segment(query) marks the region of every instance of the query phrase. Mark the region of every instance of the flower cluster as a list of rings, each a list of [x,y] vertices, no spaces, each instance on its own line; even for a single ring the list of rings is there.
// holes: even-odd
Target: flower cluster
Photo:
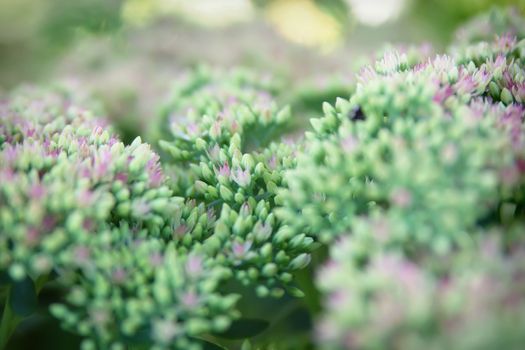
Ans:
[[[464,349],[486,349],[503,348],[518,349],[525,340],[522,328],[525,312],[524,283],[525,252],[522,245],[515,246],[510,254],[502,253],[498,236],[493,233],[476,242],[480,247],[461,251],[444,257],[421,257],[416,261],[408,259],[398,252],[377,252],[364,267],[352,260],[354,249],[352,240],[345,236],[331,251],[332,259],[319,271],[318,285],[325,294],[325,312],[317,324],[316,335],[319,347],[323,349],[370,349],[383,348],[386,344],[393,349],[441,349],[445,348]]]
[[[281,296],[286,291],[282,288],[292,280],[292,271],[305,267],[309,263],[313,239],[304,235],[294,235],[292,230],[275,217],[274,209],[281,204],[276,192],[283,186],[283,171],[294,167],[296,147],[286,142],[265,144],[274,139],[282,127],[290,117],[290,110],[275,108],[261,110],[251,98],[240,97],[227,103],[227,109],[215,108],[213,103],[202,115],[189,114],[194,122],[191,136],[187,133],[173,132],[172,141],[161,141],[161,148],[172,157],[175,176],[172,177],[172,187],[176,189],[176,194],[186,198],[186,208],[193,208],[180,216],[180,229],[173,233],[178,236],[179,245],[190,251],[199,246],[223,265],[232,269],[234,277],[244,285],[255,284],[258,296]],[[267,104],[274,106],[273,100]]]
[[[307,134],[306,151],[299,155],[297,167],[289,171],[286,177],[289,188],[281,193],[286,205],[278,211],[279,216],[300,231],[306,230],[326,243],[338,235],[355,229],[354,224],[359,217],[380,217],[389,222],[388,244],[422,244],[428,248],[445,251],[465,238],[467,232],[485,218],[490,218],[502,201],[522,201],[523,167],[523,123],[524,106],[517,100],[505,100],[506,106],[495,101],[490,92],[498,73],[490,67],[493,63],[490,59],[478,66],[471,62],[461,65],[454,56],[438,56],[411,67],[404,54],[388,53],[373,66],[365,67],[360,75],[356,90],[349,100],[339,99],[334,107],[328,104],[324,106],[325,118],[311,120],[315,132]],[[521,80],[521,60],[500,55],[502,70],[515,81]],[[514,44],[511,52],[523,44]]]
[[[47,94],[40,91],[44,98],[23,98],[25,92],[18,92],[4,103],[2,113],[3,124],[2,135],[3,141],[0,155],[1,173],[0,198],[1,206],[0,225],[2,232],[2,269],[9,267],[12,276],[23,277],[24,271],[47,272],[55,265],[51,261],[61,258],[59,252],[69,245],[83,240],[91,233],[108,225],[117,225],[123,220],[139,227],[147,228],[150,235],[158,235],[168,227],[168,219],[177,208],[179,201],[164,184],[164,176],[161,171],[157,155],[138,139],[131,146],[126,146],[88,111],[81,110],[66,96],[57,91],[51,91]]]
[[[482,95],[489,96],[495,101],[500,101],[507,105],[513,103],[517,103],[521,104],[525,103],[525,71],[523,67],[525,60],[525,40],[518,41],[516,37],[509,34],[505,34],[490,42],[480,42],[475,44],[451,48],[451,54],[456,58],[457,62],[466,65],[466,69],[472,72],[480,70],[479,76],[489,80],[487,88]]]
[[[450,49],[450,54],[411,62],[405,53],[393,51],[387,53],[374,64],[364,67],[350,99],[337,99],[335,106],[324,103],[324,118],[311,120],[314,131],[307,133],[304,148],[298,152],[296,166],[285,173],[286,188],[279,189],[279,197],[284,204],[276,210],[277,217],[291,226],[297,234],[304,232],[320,241],[331,244],[330,261],[318,272],[317,284],[323,295],[324,311],[317,325],[318,347],[329,349],[374,349],[387,347],[396,349],[443,348],[475,349],[504,347],[515,348],[524,341],[522,327],[525,304],[523,297],[523,236],[525,167],[524,128],[525,107],[520,91],[524,75],[523,46],[525,42],[510,35],[502,35],[493,41]]]
[[[154,141],[161,139],[174,141],[182,153],[176,156],[186,160],[194,153],[192,146],[200,136],[206,140],[212,139],[222,144],[228,141],[231,136],[237,133],[242,135],[247,147],[254,148],[264,146],[278,133],[282,133],[290,120],[290,113],[288,108],[279,109],[274,100],[275,95],[280,91],[280,85],[276,79],[257,75],[253,71],[238,69],[227,72],[201,67],[190,72],[185,76],[177,80],[173,87],[168,99],[163,105],[160,112],[159,122],[155,125],[158,129],[153,131],[153,135],[149,138]]]
[[[19,89],[0,101],[0,297],[5,304],[0,325],[0,349],[19,322],[32,313],[37,294],[49,279],[60,292],[51,302],[50,312],[66,329],[83,337],[82,349],[202,349],[215,342],[242,346],[226,339],[253,339],[255,347],[298,348],[317,345],[321,349],[519,348],[525,341],[525,238],[525,43],[519,19],[509,12],[490,17],[498,36],[479,42],[473,34],[466,34],[443,55],[434,56],[428,46],[387,49],[352,79],[333,80],[324,85],[306,84],[294,94],[283,93],[282,84],[245,70],[221,71],[199,68],[177,80],[157,118],[150,123],[143,137],[159,148],[159,155],[138,138],[126,145],[105,121],[96,102],[65,87]],[[311,120],[312,128],[302,139],[289,132],[302,123],[289,107],[278,107],[285,97],[306,116],[317,113],[317,101],[338,96],[334,104],[322,103],[323,117]],[[509,34],[499,30],[502,26],[513,29]],[[241,348],[251,348],[249,340]],[[292,298],[307,295],[303,301]]]
[[[86,337],[84,348],[122,348],[126,339],[141,336],[143,341],[159,348],[187,348],[192,344],[188,337],[212,331],[223,331],[236,314],[232,307],[238,297],[215,294],[214,290],[220,279],[227,277],[228,271],[207,262],[206,257],[196,252],[190,255],[180,254],[162,238],[179,229],[174,218],[184,211],[182,198],[175,196],[167,184],[156,154],[138,138],[131,145],[125,146],[98,117],[76,105],[71,93],[55,89],[32,89],[16,91],[2,103],[2,119],[0,161],[0,270],[7,272],[13,285],[25,280],[39,281],[54,276],[67,294],[66,303],[52,306],[52,313],[63,321],[64,325]]]
[[[60,281],[70,288],[65,300],[66,304],[60,303],[52,304],[50,312],[63,322],[64,327],[86,337],[82,349],[125,349],[127,345],[134,344],[146,345],[153,349],[200,349],[199,335],[209,332],[221,332],[229,327],[232,319],[238,316],[233,307],[238,299],[237,295],[223,295],[216,292],[219,282],[228,276],[229,271],[212,263],[202,254],[195,253],[188,255],[178,253],[174,245],[155,238],[138,238],[131,228],[125,226],[102,232],[88,246],[80,246],[67,252],[65,259],[71,267],[66,271],[61,271]]]
[[[103,113],[102,106],[90,96],[77,91],[76,83],[68,82],[62,82],[45,89],[28,85],[21,87],[12,92],[10,96],[1,100],[0,108],[2,120],[0,127],[0,146],[4,143],[15,143],[20,142],[27,138],[37,139],[42,142],[48,137],[61,131],[65,126],[70,125],[74,128],[81,126],[92,129],[96,127],[109,128],[103,119],[93,118],[93,113]]]

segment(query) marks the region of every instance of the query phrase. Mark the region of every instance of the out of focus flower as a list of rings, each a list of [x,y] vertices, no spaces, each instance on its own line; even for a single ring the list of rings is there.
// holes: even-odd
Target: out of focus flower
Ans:
[[[324,295],[325,311],[317,326],[317,345],[323,349],[372,349],[388,345],[394,349],[419,349],[423,346],[428,348],[437,349],[450,346],[460,349],[489,348],[504,344],[517,349],[525,339],[521,327],[515,323],[523,321],[525,306],[523,294],[523,260],[525,256],[522,248],[517,248],[509,256],[501,255],[498,239],[494,237],[486,238],[479,242],[479,247],[455,253],[447,257],[448,262],[428,256],[414,262],[393,253],[381,253],[372,258],[364,269],[352,260],[352,239],[347,237],[344,242],[332,248],[332,258],[318,276],[317,282]],[[439,270],[447,270],[444,274]]]

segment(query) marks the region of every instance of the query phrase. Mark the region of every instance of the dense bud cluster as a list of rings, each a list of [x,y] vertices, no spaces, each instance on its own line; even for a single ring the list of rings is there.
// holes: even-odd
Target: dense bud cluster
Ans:
[[[524,342],[522,326],[525,303],[523,296],[523,239],[525,160],[524,129],[525,105],[520,91],[524,81],[524,41],[505,33],[493,41],[452,48],[449,54],[411,63],[404,52],[390,51],[374,64],[365,67],[358,76],[356,88],[349,100],[338,99],[335,105],[324,104],[324,118],[312,120],[313,132],[307,133],[304,151],[299,152],[296,167],[287,171],[285,177],[288,188],[279,191],[285,206],[277,210],[277,216],[299,232],[304,232],[332,245],[329,262],[318,274],[317,285],[324,294],[324,313],[317,325],[318,347],[329,349],[374,349],[387,347],[396,349],[443,348],[473,349],[506,347],[517,348]]]
[[[510,254],[501,252],[499,238],[493,234],[478,241],[479,248],[466,250],[442,257],[421,257],[415,261],[393,251],[376,253],[364,267],[357,264],[351,258],[354,254],[353,241],[346,237],[331,249],[332,259],[319,271],[318,286],[325,294],[325,314],[318,322],[316,336],[320,349],[370,349],[383,348],[386,344],[393,349],[442,349],[446,348],[463,349],[493,349],[498,348],[519,349],[525,340],[522,327],[525,315],[524,285],[523,281],[525,257],[523,246],[515,246]]]
[[[390,219],[388,240],[395,244],[420,243],[437,250],[446,250],[454,243],[460,243],[467,232],[487,216],[498,209],[499,204],[510,196],[522,196],[517,190],[522,185],[523,161],[523,105],[507,100],[507,105],[499,104],[491,98],[489,85],[493,85],[498,72],[488,66],[493,63],[489,61],[477,67],[474,63],[458,64],[453,56],[439,56],[411,67],[403,53],[390,52],[373,66],[365,67],[360,75],[356,91],[348,101],[339,99],[334,107],[324,104],[325,118],[311,120],[315,132],[308,134],[307,150],[298,157],[298,166],[287,174],[288,190],[283,192],[287,208],[279,211],[281,218],[290,222],[300,231],[306,229],[323,241],[329,241],[335,236],[353,229],[354,220],[361,216],[379,216]],[[517,81],[521,79],[521,58],[516,59],[501,56],[501,70],[510,74],[512,67],[516,67],[515,75],[510,76]],[[524,43],[515,43],[513,50]]]
[[[54,267],[53,260],[60,259],[60,252],[69,245],[85,240],[91,233],[105,227],[118,225],[122,220],[139,227],[147,228],[149,234],[158,235],[166,228],[169,218],[178,206],[179,201],[163,183],[164,177],[161,171],[157,155],[138,139],[130,146],[126,146],[88,111],[79,108],[59,92],[52,91],[40,98],[27,99],[25,103],[18,96],[25,96],[23,92],[17,93],[13,99],[5,102],[2,111],[3,122],[1,158],[0,226],[2,231],[2,268],[9,268],[12,278],[23,278],[25,270],[35,270],[36,276]]]
[[[284,292],[283,286],[292,281],[292,271],[304,267],[309,261],[312,239],[303,235],[294,236],[293,231],[275,217],[274,209],[281,203],[276,193],[283,184],[283,171],[292,168],[295,163],[294,155],[297,147],[287,143],[273,143],[262,147],[278,135],[291,116],[289,108],[278,109],[272,99],[268,100],[263,107],[257,105],[249,89],[231,91],[239,97],[227,96],[226,105],[221,95],[211,97],[216,103],[206,102],[212,107],[201,111],[202,116],[190,111],[188,118],[192,120],[192,129],[173,130],[172,141],[161,141],[161,148],[172,157],[175,172],[184,175],[173,178],[173,187],[177,189],[177,194],[186,198],[187,207],[192,206],[192,211],[182,215],[182,229],[175,233],[180,237],[179,243],[187,249],[204,249],[209,256],[213,256],[223,265],[231,268],[235,277],[243,284],[255,284],[258,296],[281,296]],[[234,74],[229,77],[231,84],[222,83],[227,86],[234,86],[238,78]],[[258,92],[256,96],[265,96],[269,98],[270,94]],[[200,87],[205,91],[209,88]]]
[[[269,76],[260,76],[251,71],[239,69],[226,72],[202,67],[191,72],[175,82],[167,100],[161,108],[159,122],[156,126],[160,129],[155,131],[157,136],[151,139],[175,140],[177,145],[182,153],[174,156],[186,159],[193,154],[191,148],[198,137],[210,138],[221,144],[228,141],[231,136],[237,133],[243,135],[244,146],[258,147],[265,146],[278,133],[282,133],[290,119],[288,108],[278,109],[274,99],[275,95],[281,90],[281,84],[276,79]]]
[[[62,271],[61,282],[70,287],[66,300],[67,304],[55,304],[51,306],[51,313],[62,321],[64,327],[89,338],[83,344],[83,349],[125,349],[128,344],[148,345],[153,349],[200,349],[198,337],[207,332],[222,332],[230,326],[231,319],[237,316],[234,306],[239,296],[218,294],[216,290],[220,281],[227,277],[229,272],[222,267],[211,264],[205,256],[196,254],[179,254],[174,245],[155,238],[140,238],[126,226],[98,233],[97,243],[70,250],[66,258],[71,271]]]
[[[220,279],[227,277],[228,271],[210,264],[200,255],[179,255],[174,245],[158,239],[172,233],[177,224],[173,219],[184,210],[181,206],[183,199],[175,196],[167,186],[156,154],[138,138],[127,147],[97,117],[77,106],[68,93],[52,89],[16,92],[2,104],[2,140],[0,156],[0,270],[7,272],[14,286],[27,280],[40,281],[54,275],[68,294],[67,303],[53,306],[52,313],[63,320],[65,326],[88,338],[84,348],[122,348],[122,341],[142,333],[146,344],[155,344],[159,349],[171,347],[174,339],[176,348],[189,348],[187,336],[210,331],[221,331],[229,326],[230,316],[236,316],[232,308],[237,296],[223,297],[213,292]]]

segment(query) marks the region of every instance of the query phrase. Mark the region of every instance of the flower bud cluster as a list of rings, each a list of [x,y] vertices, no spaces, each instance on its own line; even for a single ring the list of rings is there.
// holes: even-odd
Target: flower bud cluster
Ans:
[[[317,286],[322,291],[324,310],[317,324],[318,347],[325,349],[394,349],[447,348],[470,349],[507,347],[516,348],[524,341],[522,329],[525,301],[523,297],[523,243],[525,164],[525,105],[520,97],[519,87],[523,80],[523,42],[509,35],[501,35],[493,43],[473,44],[477,51],[450,49],[451,54],[411,63],[402,52],[390,52],[374,64],[365,67],[359,75],[355,90],[348,100],[339,98],[333,106],[325,102],[323,107],[324,117],[312,120],[313,131],[307,132],[304,147],[298,152],[296,166],[286,171],[284,178],[286,186],[277,192],[284,205],[276,210],[277,217],[298,233],[304,233],[331,246],[329,262],[318,273]]]
[[[334,106],[324,104],[324,118],[312,120],[314,131],[308,134],[305,150],[298,155],[296,168],[289,170],[286,175],[288,188],[281,193],[285,206],[278,211],[279,217],[296,228],[297,232],[306,231],[327,243],[336,236],[355,229],[356,218],[363,216],[380,216],[397,223],[388,236],[389,243],[403,246],[407,244],[421,244],[427,248],[445,252],[453,245],[460,243],[470,230],[483,220],[499,210],[500,203],[512,197],[510,205],[518,205],[522,200],[522,192],[524,165],[523,141],[524,133],[523,122],[524,106],[520,103],[499,104],[488,96],[490,82],[495,73],[485,63],[478,68],[474,63],[458,64],[452,56],[439,56],[410,68],[402,54],[390,53],[373,66],[363,68],[355,93],[347,100],[339,99]]]
[[[274,100],[275,96],[280,89],[280,85],[277,80],[266,76],[260,76],[249,70],[236,69],[228,72],[201,67],[187,74],[184,78],[178,79],[169,95],[169,99],[162,105],[156,136],[149,138],[155,141],[162,139],[175,141],[181,153],[173,156],[185,160],[193,156],[195,151],[192,147],[199,137],[208,140],[214,140],[222,144],[237,132],[242,135],[245,146],[254,148],[267,145],[277,133],[282,133],[290,120],[290,112],[288,107],[278,108]]]
[[[173,141],[161,141],[161,148],[174,159],[173,165],[177,173],[185,175],[173,180],[173,188],[177,188],[177,194],[186,198],[186,206],[192,210],[181,215],[179,229],[176,233],[179,245],[188,251],[203,249],[208,256],[212,256],[224,266],[230,268],[234,277],[244,285],[254,285],[259,296],[281,296],[285,292],[284,287],[292,281],[292,271],[305,267],[309,262],[313,239],[304,235],[294,235],[292,230],[275,217],[274,211],[281,203],[277,193],[283,185],[283,171],[294,167],[296,147],[284,142],[270,144],[266,147],[258,143],[260,138],[275,137],[275,131],[280,122],[289,118],[289,109],[279,111],[275,109],[267,114],[249,114],[253,121],[234,111],[242,111],[247,113],[254,108],[250,103],[240,100],[232,104],[230,111],[211,115],[204,115],[195,125],[198,132],[190,139],[178,133],[173,134]],[[220,134],[206,128],[212,119],[211,125],[219,125]],[[227,128],[230,119],[240,127],[234,130]],[[247,146],[248,141],[257,142],[251,146]],[[269,125],[265,120],[272,121]]]
[[[64,327],[85,337],[82,349],[123,349],[132,344],[140,344],[152,349],[201,349],[198,337],[204,333],[224,331],[229,327],[232,319],[238,317],[234,308],[238,295],[223,295],[216,292],[220,281],[228,277],[229,271],[215,264],[201,254],[180,254],[173,243],[167,244],[158,238],[139,238],[126,224],[116,228],[101,232],[87,245],[68,251],[65,258],[69,264],[69,268],[61,274],[60,281],[70,287],[64,303],[52,304],[50,312],[61,321]]]
[[[316,338],[320,349],[375,349],[387,346],[393,349],[439,349],[448,348],[461,349],[500,348],[518,348],[525,340],[521,325],[525,316],[524,277],[525,269],[525,251],[522,244],[514,247],[511,253],[502,253],[498,236],[488,234],[479,241],[476,248],[464,250],[442,257],[430,256],[420,257],[415,261],[395,251],[377,251],[365,265],[354,260],[354,243],[348,236],[332,247],[331,259],[319,272],[317,280],[319,287],[324,294],[324,313],[317,323]]]
[[[85,337],[83,349],[124,349],[127,343],[144,343],[156,349],[200,347],[199,341],[191,338],[208,332],[225,330],[237,315],[233,307],[238,296],[216,294],[215,287],[231,272],[196,251],[189,254],[177,251],[176,242],[168,244],[164,238],[171,235],[174,228],[180,229],[175,219],[188,210],[168,186],[159,162],[159,156],[138,138],[126,147],[99,118],[77,106],[74,99],[61,91],[34,88],[30,92],[16,91],[3,102],[1,107],[0,186],[0,272],[7,272],[11,284],[30,278],[35,281],[54,277],[67,296],[65,300],[52,306],[51,313],[60,319],[65,327]]]

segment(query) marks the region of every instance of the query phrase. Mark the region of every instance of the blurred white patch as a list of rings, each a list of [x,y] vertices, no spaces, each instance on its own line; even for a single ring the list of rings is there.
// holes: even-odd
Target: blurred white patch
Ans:
[[[395,20],[402,12],[406,5],[406,0],[346,0],[350,6],[353,13],[359,22],[371,26],[377,26],[391,20]]]

